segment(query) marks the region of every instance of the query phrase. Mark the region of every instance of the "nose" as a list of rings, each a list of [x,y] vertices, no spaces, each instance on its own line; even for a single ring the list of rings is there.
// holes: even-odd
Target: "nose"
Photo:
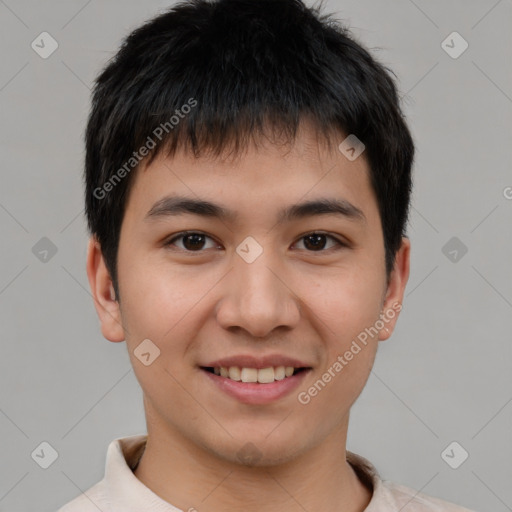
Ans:
[[[265,338],[274,330],[278,328],[290,330],[295,327],[300,319],[300,299],[294,290],[289,274],[283,271],[283,266],[278,264],[264,252],[254,262],[248,263],[235,254],[234,261],[234,267],[223,282],[222,295],[216,307],[217,319],[222,328],[233,331],[241,328],[255,338]]]

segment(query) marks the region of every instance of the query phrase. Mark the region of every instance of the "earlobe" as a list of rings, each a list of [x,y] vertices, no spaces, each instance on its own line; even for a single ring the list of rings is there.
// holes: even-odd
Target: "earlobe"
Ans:
[[[384,341],[390,337],[395,327],[401,309],[406,285],[408,281],[410,269],[410,242],[408,238],[403,237],[401,245],[395,256],[395,264],[388,283],[386,294],[381,315],[384,325],[379,334],[379,340]]]
[[[100,321],[101,329],[103,336],[110,341],[115,342],[124,341],[125,337],[124,330],[122,325],[119,304],[116,299],[113,284],[105,263],[99,242],[97,241],[95,237],[91,237],[88,244],[87,261],[86,265],[87,273],[92,295],[94,299],[94,304]]]

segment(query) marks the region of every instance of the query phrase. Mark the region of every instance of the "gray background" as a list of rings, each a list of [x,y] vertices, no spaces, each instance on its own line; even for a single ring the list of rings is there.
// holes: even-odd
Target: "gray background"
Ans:
[[[352,411],[348,448],[372,460],[383,477],[479,511],[512,511],[512,343],[512,236],[512,175],[511,171],[512,75],[512,1],[330,0],[325,5],[348,22],[357,38],[397,74],[404,105],[417,145],[414,198],[409,232],[412,243],[412,268],[403,311],[393,338],[381,344],[370,381]],[[0,511],[53,511],[102,478],[107,444],[116,437],[145,432],[142,395],[132,371],[124,344],[109,343],[101,335],[85,272],[87,234],[83,216],[81,177],[83,157],[82,136],[88,109],[91,82],[126,34],[171,2],[155,1],[0,1],[0,33],[2,64],[0,69],[1,149],[0,225],[1,233],[0,297],[1,341],[0,374]],[[30,456],[41,441],[47,441],[58,451],[58,459],[45,471]],[[49,32],[60,46],[48,59],[42,59],[30,46],[43,30]],[[470,454],[458,470],[449,467],[440,454],[454,440]],[[455,30],[470,44],[467,50],[455,60],[440,45]],[[43,236],[49,238],[58,250],[41,262],[32,249]],[[443,247],[454,236],[455,246]],[[469,250],[462,257],[462,243]]]

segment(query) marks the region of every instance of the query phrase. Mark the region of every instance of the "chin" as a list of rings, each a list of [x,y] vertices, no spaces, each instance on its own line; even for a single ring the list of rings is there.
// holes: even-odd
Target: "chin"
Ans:
[[[301,450],[297,445],[297,439],[292,437],[288,438],[289,442],[284,445],[283,441],[277,438],[271,441],[266,435],[262,435],[251,438],[248,435],[236,437],[236,442],[231,440],[224,450],[219,449],[219,445],[210,449],[212,454],[229,462],[247,467],[270,467],[284,464],[298,457],[301,453],[307,449],[305,446]],[[234,443],[237,448],[233,450]]]

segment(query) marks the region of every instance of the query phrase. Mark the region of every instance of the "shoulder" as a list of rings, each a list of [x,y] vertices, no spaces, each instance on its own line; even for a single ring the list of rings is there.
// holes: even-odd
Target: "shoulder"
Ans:
[[[135,465],[145,447],[146,435],[136,435],[123,438],[118,438],[110,442],[107,451],[104,478],[56,511],[59,512],[112,512],[114,508],[119,509],[128,509],[134,500],[139,503],[144,501],[144,496],[151,492],[134,476],[131,468]]]
[[[98,512],[99,509],[103,512],[109,512],[111,509],[105,497],[104,488],[104,482],[100,481],[81,494],[58,509],[57,512]]]
[[[392,498],[399,510],[403,509],[408,512],[475,512],[471,510],[450,502],[445,501],[435,497],[424,494],[413,489],[390,481],[384,480],[382,485]]]
[[[471,510],[447,501],[421,493],[409,487],[387,480],[382,479],[379,473],[373,464],[363,456],[347,451],[347,461],[350,463],[360,479],[364,484],[373,490],[372,498],[364,512],[394,512],[403,510],[403,512],[476,512]]]

